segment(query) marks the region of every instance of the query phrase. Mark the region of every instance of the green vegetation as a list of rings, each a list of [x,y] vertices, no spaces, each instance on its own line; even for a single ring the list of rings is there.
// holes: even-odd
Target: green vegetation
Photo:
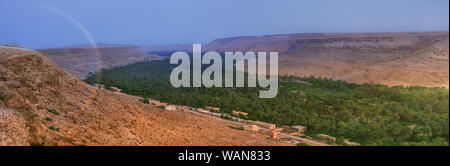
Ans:
[[[355,84],[323,78],[284,76],[280,78],[278,97],[270,99],[259,99],[259,88],[173,88],[169,81],[170,72],[175,65],[171,65],[166,61],[157,61],[143,62],[116,68],[101,70],[101,74],[93,74],[84,81],[91,83],[96,83],[120,88],[125,93],[156,99],[170,103],[198,107],[211,106],[220,107],[222,112],[229,113],[233,110],[239,110],[249,113],[248,119],[265,121],[282,125],[302,125],[308,127],[308,135],[323,133],[336,137],[342,137],[366,145],[449,145],[449,90],[445,88],[405,87],[398,86],[394,87],[388,87],[383,85],[365,84]],[[290,80],[299,80],[311,83],[310,85]]]
[[[43,143],[30,143],[30,146],[44,146],[45,142],[41,142]]]
[[[44,120],[51,122],[52,122],[52,119],[48,117],[45,117]]]
[[[228,120],[232,120],[233,119],[229,116],[223,115],[221,115],[221,118]]]
[[[50,126],[49,129],[51,130],[60,131],[60,129],[53,126]]]
[[[345,145],[345,141],[344,143],[345,139],[345,138],[341,136],[340,136],[336,138],[336,142],[335,143],[339,145]]]
[[[297,146],[310,146],[304,143],[298,143]]]
[[[49,112],[55,115],[59,115],[59,113],[54,109],[48,109],[48,113]]]
[[[142,102],[145,104],[150,104],[149,99],[147,98],[143,98]]]

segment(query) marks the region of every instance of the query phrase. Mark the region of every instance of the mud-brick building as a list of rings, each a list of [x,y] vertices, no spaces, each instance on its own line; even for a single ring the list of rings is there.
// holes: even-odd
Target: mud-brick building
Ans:
[[[255,125],[244,125],[243,128],[244,130],[251,131],[259,131],[259,126]]]
[[[178,108],[174,105],[166,105],[165,108],[165,110],[169,110],[172,111],[177,109]]]
[[[216,112],[221,110],[220,109],[220,108],[217,107],[207,106],[206,105],[205,109]]]
[[[267,131],[266,133],[270,138],[275,139],[279,139],[280,138],[279,133],[279,132],[271,130]]]
[[[240,111],[234,110],[232,110],[232,114],[236,116],[242,115],[247,116],[248,116],[248,113]]]
[[[304,133],[305,132],[307,128],[305,126],[297,125],[295,126],[290,127],[293,128],[296,132],[300,133]]]
[[[249,120],[245,121],[246,123],[255,125],[259,126],[263,128],[271,129],[275,129],[276,127],[276,125],[274,124],[264,122],[258,121],[254,121]]]

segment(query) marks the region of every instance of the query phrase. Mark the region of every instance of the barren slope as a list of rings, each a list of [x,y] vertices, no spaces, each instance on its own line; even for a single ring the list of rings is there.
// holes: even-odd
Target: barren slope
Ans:
[[[15,49],[9,49],[1,48],[0,53],[0,145],[29,145],[33,143],[43,143],[47,145],[287,145],[286,143],[269,139],[265,135],[230,128],[230,123],[183,112],[173,111],[163,111],[150,105],[140,103],[137,98],[97,89],[88,85],[71,75],[63,71],[38,52]]]
[[[345,80],[350,82],[361,83],[378,83],[392,86],[399,85],[410,86],[415,85],[432,87],[436,86],[449,87],[449,39],[448,32],[444,33],[422,33],[400,34],[383,34],[355,36],[334,37],[311,39],[305,39],[299,40],[280,56],[279,63],[279,70],[281,74],[292,74],[304,76],[312,75],[322,77]]]

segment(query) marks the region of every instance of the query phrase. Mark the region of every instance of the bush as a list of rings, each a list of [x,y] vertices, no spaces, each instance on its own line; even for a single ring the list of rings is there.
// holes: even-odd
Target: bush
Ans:
[[[48,109],[48,113],[49,112],[55,115],[59,115],[59,113],[54,109]]]
[[[52,122],[52,119],[48,117],[45,117],[44,120],[51,122]]]
[[[45,142],[40,143],[36,143],[34,142],[35,143],[30,143],[30,146],[44,146]]]

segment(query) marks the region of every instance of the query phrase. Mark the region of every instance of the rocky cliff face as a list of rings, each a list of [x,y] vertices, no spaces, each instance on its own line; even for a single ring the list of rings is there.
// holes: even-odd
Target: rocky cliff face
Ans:
[[[341,36],[334,36],[318,38],[306,39],[302,39],[296,40],[295,44],[292,44],[289,51],[295,51],[295,49],[330,49],[334,48],[339,49],[352,49],[363,52],[389,52],[401,50],[411,51],[415,51],[433,44],[439,42],[445,42],[448,38],[448,33],[427,33],[423,34],[419,33],[406,33],[402,35],[398,34],[372,34],[356,36],[357,35]]]
[[[449,46],[449,37],[448,32],[436,32],[434,33],[394,33],[363,35],[357,35],[297,40],[290,48],[283,52],[280,58],[280,72],[283,74],[292,74],[304,76],[311,75],[336,79],[341,79],[358,83],[377,83],[394,86],[395,85],[402,85],[409,86],[413,85],[426,86],[438,86],[449,87]]]
[[[62,68],[80,78],[84,78],[91,72],[95,72],[102,68],[109,68],[117,66],[121,66],[138,62],[150,60],[159,59],[160,57],[156,55],[149,54],[143,51],[139,47],[127,46],[110,46],[112,47],[87,48],[66,48],[50,49],[38,50],[45,55],[57,64]]]
[[[425,32],[423,33],[343,33],[314,33],[296,34],[276,35],[254,36],[233,37],[214,40],[213,42],[204,45],[205,50],[222,52],[227,51],[264,51],[268,52],[273,51],[283,53],[290,50],[300,48],[316,48],[320,49],[335,48],[345,49],[356,48],[363,50],[366,49],[372,49],[372,51],[379,51],[379,49],[386,49],[383,51],[390,51],[389,48],[394,50],[399,49],[407,50],[416,45],[425,45],[429,42],[433,42],[443,40],[447,37],[448,39],[448,32]]]
[[[216,51],[220,52],[231,51],[243,51],[241,52],[253,51],[258,52],[256,51],[272,52],[276,51],[277,52],[282,52],[290,48],[292,44],[293,44],[298,40],[304,38],[318,37],[322,37],[327,34],[316,34],[300,34],[278,35],[252,36],[236,37],[220,39],[214,40],[213,42],[209,43],[204,46],[204,50],[209,51]]]
[[[307,76],[311,75],[321,77],[326,77],[334,79],[340,79],[357,83],[378,83],[392,86],[399,85],[410,86],[414,85],[431,87],[436,86],[449,87],[449,32],[419,32],[417,33],[322,33],[300,34],[253,36],[248,36],[219,39],[207,44],[203,45],[202,51],[216,51],[220,52],[231,51],[240,51],[245,52],[250,51],[279,52],[279,70],[280,74],[289,74],[303,76]]]
[[[138,98],[95,88],[86,84],[60,68],[38,52],[20,49],[0,48],[0,145],[109,145],[288,145],[285,143],[269,139],[265,135],[229,128],[235,124],[180,111],[163,111],[151,105],[140,102]]]

